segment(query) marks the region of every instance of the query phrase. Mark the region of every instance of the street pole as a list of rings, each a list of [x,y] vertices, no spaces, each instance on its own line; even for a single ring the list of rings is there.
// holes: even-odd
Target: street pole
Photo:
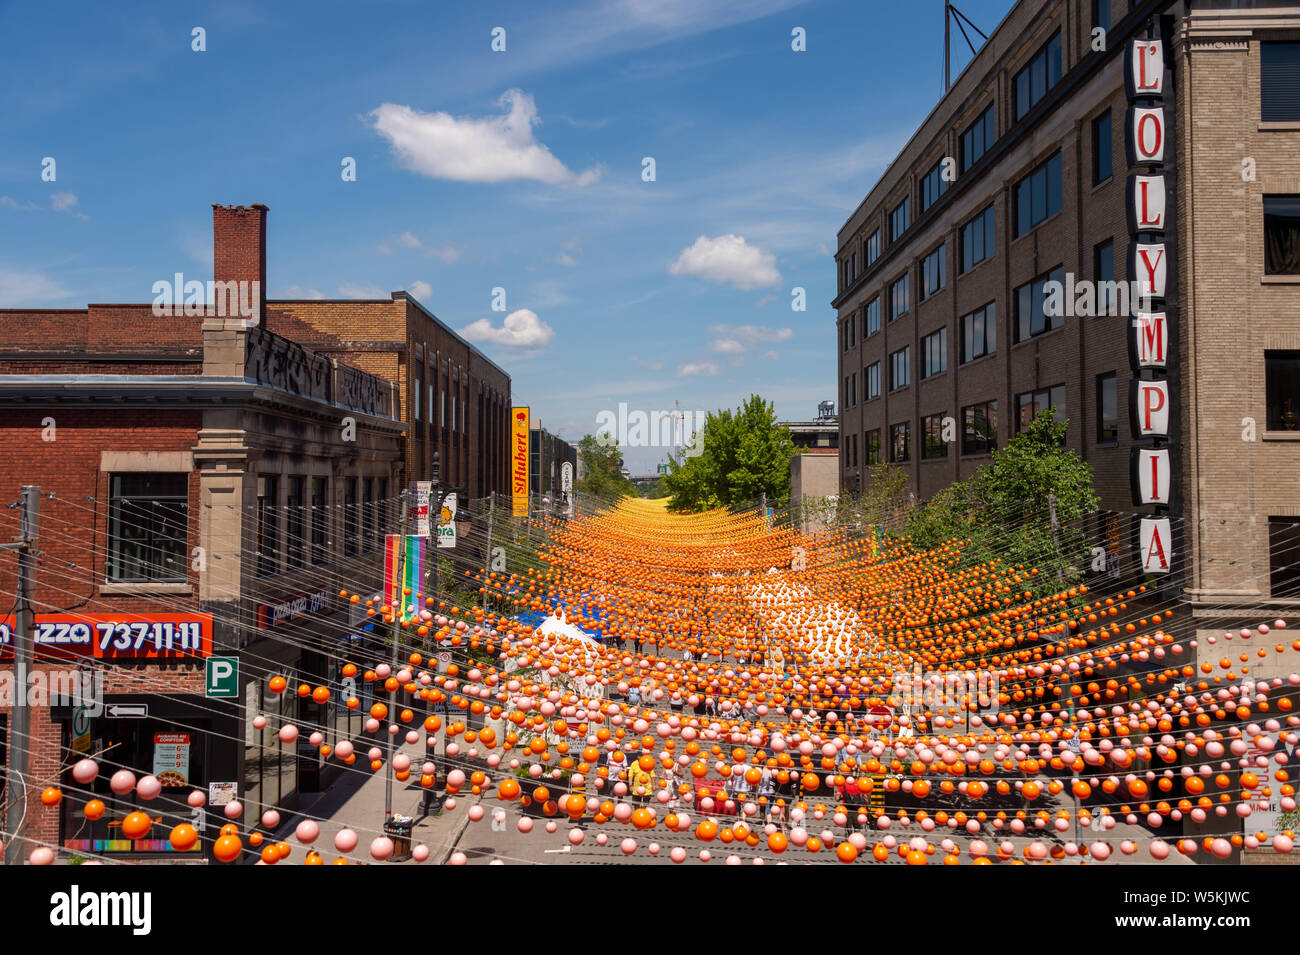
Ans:
[[[389,675],[394,677],[399,667],[399,646],[400,618],[405,609],[406,599],[404,592],[405,570],[405,555],[407,535],[408,503],[408,490],[404,488],[400,495],[400,505],[402,513],[401,532],[399,547],[398,578],[396,586],[398,605],[391,608],[392,612],[391,634],[392,638],[392,647],[391,660],[393,673]],[[392,811],[392,796],[393,776],[391,767],[394,747],[394,734],[384,727],[387,737],[387,757],[385,763],[385,823],[391,819]],[[398,703],[399,686],[391,695],[389,720],[396,718],[392,711]]]
[[[495,491],[489,493],[489,505],[487,531],[484,560],[483,583],[484,588],[482,606],[485,618],[488,611],[490,592],[489,580],[488,576],[491,562],[491,547],[493,527]]]
[[[1058,523],[1056,509],[1056,500],[1054,494],[1049,494],[1049,512],[1054,550],[1058,560],[1057,572],[1058,580],[1063,580],[1063,574],[1059,564],[1060,554],[1060,550],[1058,534]]]
[[[30,773],[30,712],[27,699],[28,680],[33,661],[33,638],[34,620],[30,600],[34,585],[34,544],[37,533],[39,486],[24,485],[21,492],[20,539],[18,543],[18,573],[16,587],[16,617],[13,637],[15,652],[15,691],[12,708],[12,725],[9,735],[8,770],[6,788],[8,807],[6,822],[5,865],[21,865],[23,860],[23,840],[27,811],[27,786]]]
[[[438,541],[440,530],[441,505],[442,501],[440,489],[440,454],[436,450],[433,455],[431,481],[430,509],[438,515],[434,519],[433,530],[434,543],[431,564],[432,596],[435,602],[434,609],[435,617],[438,611],[439,569]]]

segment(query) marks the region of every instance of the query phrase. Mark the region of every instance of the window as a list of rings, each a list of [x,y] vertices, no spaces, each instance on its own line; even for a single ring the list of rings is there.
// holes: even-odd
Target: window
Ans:
[[[439,394],[439,413],[440,427],[445,428],[446,426],[447,395],[445,390],[446,386],[444,378],[443,390]]]
[[[1295,431],[1300,429],[1300,351],[1294,350],[1265,351],[1266,391],[1266,428],[1270,431]]]
[[[1265,242],[1265,274],[1300,274],[1300,195],[1267,195],[1263,197]]]
[[[850,406],[856,406],[857,402],[857,374],[855,371],[850,377]]]
[[[947,457],[948,450],[947,445],[943,438],[943,429],[944,415],[940,413],[922,418],[923,432],[922,458],[926,460],[933,460]]]
[[[961,271],[965,273],[979,263],[993,255],[996,250],[995,229],[995,207],[991,203],[984,211],[963,226],[961,232]]]
[[[910,461],[910,423],[904,423],[890,425],[890,459],[894,464]]]
[[[127,473],[112,475],[110,483],[108,546],[108,580],[118,582],[183,582],[187,579],[188,553],[188,473]]]
[[[1050,272],[1016,289],[1014,295],[1016,314],[1017,341],[1023,341],[1040,334],[1062,327],[1064,323],[1064,314],[1047,315],[1045,285],[1048,281],[1063,283],[1064,279],[1063,268],[1059,266]]]
[[[878,428],[864,433],[864,447],[865,465],[870,466],[882,463],[881,433]]]
[[[304,521],[305,503],[304,497],[306,478],[301,476],[289,476],[288,482],[286,506],[287,512],[287,564],[290,569],[298,569],[306,566]]]
[[[327,477],[312,477],[312,563],[318,565],[327,562],[327,524],[328,518],[327,505]]]
[[[997,446],[997,401],[990,401],[963,408],[963,422],[962,455],[990,454]]]
[[[842,348],[844,351],[848,351],[850,347],[849,336],[850,330],[851,316],[842,323]]]
[[[1058,31],[1038,53],[1031,62],[1016,74],[1013,84],[1016,120],[1020,119],[1036,104],[1044,98],[1046,94],[1061,78],[1062,71],[1061,46],[1061,38]]]
[[[1045,220],[1061,210],[1062,200],[1061,156],[1058,152],[1017,183],[1015,187],[1016,237],[1020,237]]]
[[[890,390],[893,391],[908,386],[910,382],[910,346],[906,346],[890,355],[891,368],[890,381]]]
[[[851,449],[852,467],[858,467],[858,453],[857,436],[855,434],[851,436]]]
[[[344,478],[345,484],[345,503],[343,514],[342,530],[345,556],[356,556],[359,552],[358,548],[357,537],[354,531],[356,521],[357,503],[357,479],[352,477]]]
[[[880,328],[880,299],[877,297],[868,303],[864,311],[864,330],[863,335],[864,339],[879,332]]]
[[[1053,409],[1057,420],[1062,420],[1065,416],[1065,385],[1059,385],[1037,391],[1020,394],[1017,399],[1019,414],[1017,420],[1017,431],[1024,430],[1042,410]]]
[[[427,416],[430,424],[435,423],[435,393],[434,386],[431,381],[427,386]]]
[[[417,375],[414,380],[413,399],[413,421],[419,422],[421,416],[421,380]]]
[[[451,430],[454,432],[457,428],[457,396],[454,392],[451,396]]]
[[[961,322],[962,346],[962,364],[996,352],[996,303],[990,303],[962,317]]]
[[[1268,122],[1289,122],[1300,121],[1300,42],[1266,42],[1261,44],[1261,120]]]
[[[866,240],[864,247],[864,253],[865,259],[864,268],[869,267],[879,258],[880,252],[880,234],[879,229],[875,229],[872,233]]]
[[[1114,253],[1114,241],[1108,240],[1094,247],[1094,272],[1097,290],[1096,305],[1098,315],[1115,315],[1117,306],[1117,291],[1115,286]]]
[[[851,282],[856,280],[858,271],[857,268],[857,253],[855,252],[851,254],[850,261],[851,262],[850,277]]]
[[[1300,517],[1269,516],[1269,551],[1271,596],[1275,598],[1283,597],[1294,598],[1300,590]]]
[[[1097,418],[1096,439],[1099,444],[1117,442],[1119,431],[1116,373],[1112,372],[1096,376],[1096,409]]]
[[[947,371],[947,331],[945,327],[923,337],[921,343],[923,355],[923,379],[927,379]]]
[[[1094,28],[1100,28],[1105,31],[1111,30],[1111,15],[1110,6],[1111,0],[1093,0],[1093,24]]]
[[[278,511],[277,507],[278,495],[278,481],[276,476],[258,476],[257,516],[257,575],[262,576],[271,576],[279,572],[278,546],[279,540]]]
[[[847,409],[852,406],[850,399],[850,388],[848,376],[845,376],[843,386],[843,392],[842,407]]]
[[[909,275],[905,273],[902,277],[895,281],[890,287],[890,321],[892,322],[908,311],[909,307]]]
[[[946,190],[948,184],[942,174],[943,159],[941,157],[923,177],[921,185],[920,212],[924,213],[935,203]]]
[[[995,119],[995,105],[990,105],[981,115],[961,136],[961,156],[962,170],[965,171],[975,164],[993,144],[996,138]]]
[[[919,299],[923,300],[934,294],[945,285],[946,277],[946,243],[940,245],[922,260],[922,282]]]
[[[906,230],[910,224],[909,213],[909,197],[905,197],[902,201],[891,213],[891,229],[890,234],[891,242],[897,240]]]
[[[378,528],[378,504],[375,494],[375,478],[364,478],[364,504],[363,519],[364,523],[362,536],[363,544],[363,552],[372,552],[377,548]]]
[[[881,362],[876,362],[865,368],[863,373],[864,387],[864,400],[869,401],[880,397],[881,391]]]
[[[1098,185],[1111,177],[1113,173],[1112,153],[1113,155],[1111,114],[1109,110],[1092,120],[1092,185]]]

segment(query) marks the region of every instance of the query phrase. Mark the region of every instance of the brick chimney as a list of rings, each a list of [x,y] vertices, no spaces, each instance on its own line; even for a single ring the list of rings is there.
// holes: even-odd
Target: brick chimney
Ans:
[[[257,315],[250,320],[255,324],[261,324],[265,317],[266,295],[266,226],[268,206],[258,203],[247,206],[225,206],[213,203],[214,281],[219,282],[235,281],[258,282]]]

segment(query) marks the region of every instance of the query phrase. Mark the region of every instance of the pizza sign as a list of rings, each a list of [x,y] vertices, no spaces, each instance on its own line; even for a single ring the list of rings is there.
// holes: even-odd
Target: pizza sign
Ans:
[[[190,747],[191,743],[190,734],[181,732],[161,732],[154,734],[153,774],[165,788],[183,788],[189,786]]]

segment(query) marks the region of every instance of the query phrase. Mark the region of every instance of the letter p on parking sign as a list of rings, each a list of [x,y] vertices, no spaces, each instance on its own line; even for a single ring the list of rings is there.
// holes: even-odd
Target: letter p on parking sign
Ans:
[[[207,658],[205,672],[205,696],[209,698],[236,698],[239,692],[238,671],[238,657],[221,657],[215,656]]]

